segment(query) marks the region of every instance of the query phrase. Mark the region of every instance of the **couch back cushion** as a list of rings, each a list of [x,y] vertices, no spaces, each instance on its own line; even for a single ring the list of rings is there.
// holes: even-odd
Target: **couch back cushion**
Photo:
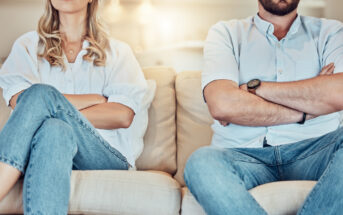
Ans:
[[[175,84],[177,103],[177,171],[175,178],[183,185],[185,185],[183,175],[185,164],[191,153],[200,147],[210,144],[213,132],[210,126],[214,122],[203,99],[201,85],[201,72],[182,72],[177,75]]]
[[[7,121],[8,118],[10,114],[10,109],[5,103],[5,101],[2,96],[3,92],[3,91],[0,87],[0,129],[1,131],[3,127]]]
[[[155,80],[157,88],[155,97],[149,109],[149,124],[144,139],[144,149],[136,164],[138,170],[159,170],[174,174],[176,171],[176,129],[175,114],[176,110],[175,87],[175,72],[173,69],[161,67],[162,68],[150,68],[144,69],[144,72],[146,79]],[[2,97],[2,90],[0,87],[0,131],[7,121],[10,114],[10,108],[6,106],[4,99]]]
[[[175,116],[176,110],[175,87],[175,79],[176,75],[173,69],[161,67],[145,68],[144,73],[147,80],[151,79],[156,81],[156,92],[155,97],[149,109],[149,124],[144,139],[144,149],[136,164],[138,170],[158,170],[167,172],[173,175],[176,171],[176,127]]]

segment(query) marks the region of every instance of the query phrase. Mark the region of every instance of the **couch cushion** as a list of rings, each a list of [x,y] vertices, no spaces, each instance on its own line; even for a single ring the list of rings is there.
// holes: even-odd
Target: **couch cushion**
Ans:
[[[71,196],[69,210],[69,214],[94,214],[98,215],[103,214],[133,215],[150,214],[154,214],[175,215],[179,214],[181,200],[180,185],[170,175],[161,172],[135,171],[73,171],[71,182]],[[0,204],[0,214],[5,214],[22,213],[22,181],[19,181],[11,191]]]
[[[270,215],[295,215],[312,189],[316,183],[315,181],[283,181],[281,182],[277,182],[265,184],[254,188],[249,191],[252,195],[257,201],[266,211]],[[195,199],[188,189],[185,186],[182,190],[182,194],[183,198],[181,207],[182,215],[191,215],[195,214],[200,215],[206,215],[203,209]]]
[[[182,72],[177,75],[175,84],[177,103],[177,172],[175,177],[183,186],[184,184],[183,173],[185,164],[191,153],[201,146],[209,145],[211,141],[212,133],[211,125],[213,120],[204,101],[203,101],[201,89],[201,72]]]
[[[161,67],[159,68],[153,67],[155,68],[150,68],[144,69],[144,72],[146,79],[151,79],[156,81],[157,87],[155,97],[149,109],[149,124],[144,139],[144,150],[140,157],[136,162],[137,168],[141,170],[159,170],[174,174],[176,170],[176,131],[175,112],[176,108],[175,89],[175,73],[173,69]]]
[[[7,121],[8,118],[10,113],[10,108],[8,107],[7,106],[4,99],[3,100],[2,94],[3,92],[1,88],[0,89],[0,130],[1,130]]]
[[[181,190],[182,196],[181,215],[191,215],[195,214],[198,215],[206,215],[205,211],[190,192],[188,188],[187,187],[183,187]]]

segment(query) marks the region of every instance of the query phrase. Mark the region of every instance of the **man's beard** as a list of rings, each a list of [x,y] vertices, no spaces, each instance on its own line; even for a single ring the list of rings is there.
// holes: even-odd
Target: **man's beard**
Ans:
[[[279,16],[284,16],[292,12],[297,8],[300,1],[301,0],[291,0],[291,4],[290,2],[289,4],[287,0],[278,0],[277,4],[272,1],[274,0],[259,0],[259,1],[265,10],[272,14]],[[279,2],[283,2],[287,4],[287,6],[280,6]]]

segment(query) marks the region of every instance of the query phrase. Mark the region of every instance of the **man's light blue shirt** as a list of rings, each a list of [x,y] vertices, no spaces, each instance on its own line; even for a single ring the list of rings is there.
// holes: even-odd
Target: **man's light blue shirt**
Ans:
[[[257,78],[263,81],[276,82],[286,82],[307,79],[318,76],[322,68],[332,62],[336,64],[335,73],[343,72],[343,24],[339,21],[300,16],[295,19],[287,35],[280,41],[273,35],[274,26],[257,15],[243,20],[233,20],[226,22],[219,22],[210,29],[204,48],[204,70],[202,76],[202,88],[206,87],[211,81],[223,79],[230,80],[242,85],[253,79]],[[212,144],[221,147],[262,147],[264,138],[268,144],[273,146],[297,142],[303,140],[321,136],[337,129],[340,124],[340,116],[338,112],[318,117],[308,121],[303,125],[293,124],[265,127],[250,127],[231,124],[225,127],[216,120],[212,126],[214,133]]]

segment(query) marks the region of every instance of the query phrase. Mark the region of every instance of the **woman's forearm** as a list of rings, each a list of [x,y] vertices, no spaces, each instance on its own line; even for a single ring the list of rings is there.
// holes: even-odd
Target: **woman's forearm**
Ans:
[[[114,103],[110,102],[92,106],[88,108],[86,108],[80,111],[93,125],[95,128],[104,129],[109,129],[126,128],[130,127],[131,124],[135,114],[133,110],[126,106],[118,103]]]
[[[82,110],[89,107],[107,102],[107,98],[103,96],[96,94],[82,94],[78,95],[72,94],[64,94],[64,95],[71,104],[73,104],[76,109],[81,110]]]
[[[95,94],[82,94],[78,95],[72,94],[63,94],[65,97],[76,109],[81,110],[90,107],[94,105],[102,104],[107,102],[107,98],[101,95]],[[23,91],[21,91],[13,96],[10,101],[10,105],[13,110],[15,108],[18,97]]]

